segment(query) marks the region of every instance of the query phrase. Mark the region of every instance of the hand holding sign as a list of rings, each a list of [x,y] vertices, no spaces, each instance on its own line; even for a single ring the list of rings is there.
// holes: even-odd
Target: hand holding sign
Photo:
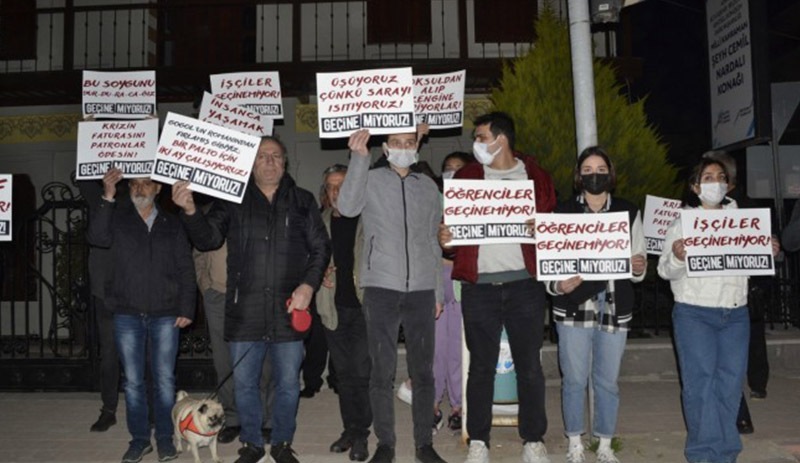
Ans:
[[[123,175],[121,170],[117,168],[111,168],[103,175],[103,183],[104,189],[103,198],[107,201],[113,201],[116,194],[116,186],[121,179],[122,181]]]
[[[369,149],[367,145],[370,137],[370,132],[366,129],[362,129],[357,131],[350,135],[348,143],[348,147],[352,152],[357,154],[361,156],[369,156]]]
[[[632,256],[631,263],[632,274],[635,276],[638,276],[645,272],[647,263],[646,256],[641,254],[636,255]]]
[[[179,181],[174,184],[172,190],[172,200],[177,206],[184,210],[184,213],[189,216],[194,215],[196,208],[194,201],[192,192],[189,188],[190,184],[188,181]]]
[[[576,275],[565,280],[559,281],[557,282],[556,287],[557,291],[562,294],[567,294],[571,293],[579,286],[583,283],[583,279],[580,275]]]
[[[452,241],[453,237],[452,233],[447,225],[443,224],[439,224],[438,239],[440,245],[443,249],[447,250],[451,248],[450,243]]]
[[[672,247],[672,251],[676,258],[681,262],[685,261],[686,253],[684,244],[683,239],[678,239],[673,242]]]

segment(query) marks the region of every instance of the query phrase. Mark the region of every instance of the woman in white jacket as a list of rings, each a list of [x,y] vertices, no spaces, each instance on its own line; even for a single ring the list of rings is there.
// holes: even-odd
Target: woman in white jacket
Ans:
[[[713,276],[698,278],[688,278],[685,263],[686,251],[681,234],[681,222],[679,217],[668,229],[664,245],[664,252],[659,259],[658,272],[661,277],[670,281],[675,303],[673,311],[674,340],[679,362],[682,385],[682,401],[687,429],[687,436],[684,454],[689,463],[733,463],[743,447],[735,424],[747,362],[749,335],[749,315],[747,307],[748,277],[740,276]],[[691,197],[686,206],[701,209],[735,208],[736,204],[725,196],[729,190],[728,177],[724,166],[715,160],[704,159],[693,169],[689,182]],[[777,254],[780,245],[773,239],[773,254]]]

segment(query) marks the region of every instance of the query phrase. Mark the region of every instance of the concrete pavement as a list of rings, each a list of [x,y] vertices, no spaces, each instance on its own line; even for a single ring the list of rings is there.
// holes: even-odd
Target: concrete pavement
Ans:
[[[89,426],[97,418],[100,401],[97,393],[5,393],[0,394],[0,462],[119,462],[129,439],[124,422],[124,408],[118,413],[120,422],[105,433],[89,433]],[[679,384],[673,380],[625,380],[620,383],[622,401],[618,427],[623,449],[617,454],[623,463],[654,462],[681,462],[683,442],[685,436],[679,400]],[[782,374],[771,377],[768,399],[750,402],[755,428],[755,434],[743,437],[744,449],[739,461],[747,463],[784,463],[800,461],[800,375]],[[295,444],[300,461],[310,463],[348,463],[346,454],[330,454],[327,447],[340,435],[340,425],[336,395],[330,390],[324,390],[312,399],[301,399]],[[547,407],[550,424],[546,442],[553,463],[564,462],[566,449],[559,404],[560,395],[557,381],[548,380]],[[491,457],[493,462],[519,462],[521,448],[516,429],[496,427],[493,431]],[[396,415],[398,440],[397,463],[413,462],[413,452],[410,407],[396,400]],[[463,462],[467,450],[460,437],[442,431],[434,437],[434,445],[448,463]],[[221,456],[229,463],[236,459],[238,444],[219,445]],[[184,452],[177,462],[193,462],[191,453]],[[202,461],[211,461],[209,450],[201,448]],[[145,457],[144,462],[156,462],[155,452]],[[371,436],[370,451],[374,451],[375,441]],[[593,454],[587,454],[587,461],[593,462]]]

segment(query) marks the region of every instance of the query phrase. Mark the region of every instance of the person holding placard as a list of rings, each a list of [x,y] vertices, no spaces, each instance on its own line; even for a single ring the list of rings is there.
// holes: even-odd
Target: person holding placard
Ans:
[[[324,329],[330,356],[337,373],[339,409],[344,429],[340,437],[329,446],[333,453],[342,453],[349,450],[349,459],[355,461],[365,461],[369,456],[367,442],[372,422],[372,415],[369,398],[370,359],[368,351],[366,321],[362,311],[363,289],[359,287],[360,275],[360,260],[362,255],[364,230],[360,217],[345,217],[338,211],[338,195],[347,173],[347,166],[336,164],[325,170],[324,185],[330,207],[322,212],[323,221],[331,237],[332,257],[322,286],[316,295],[317,307]]]
[[[540,360],[540,352],[544,336],[545,290],[543,284],[536,281],[536,250],[534,244],[511,244],[452,246],[454,256],[452,279],[461,281],[461,301],[466,343],[470,353],[470,361],[466,392],[467,398],[467,431],[470,437],[467,463],[488,463],[496,367],[499,354],[502,328],[506,329],[517,376],[517,389],[519,397],[519,433],[523,441],[523,462],[528,463],[550,463],[543,440],[547,427],[545,400],[545,382]],[[473,152],[478,162],[465,166],[455,174],[455,179],[515,180],[534,180],[536,212],[551,212],[556,204],[556,196],[551,178],[532,157],[514,153],[515,129],[513,121],[506,113],[494,112],[475,119]],[[448,245],[454,236],[447,225],[440,225],[439,242],[446,251],[451,249]],[[414,395],[417,396],[417,379],[414,377]]]
[[[684,455],[689,463],[727,463],[735,461],[742,448],[736,421],[747,362],[750,318],[747,306],[748,282],[746,276],[724,276],[688,277],[681,219],[677,218],[669,228],[665,237],[664,252],[659,259],[658,274],[670,282],[674,298],[673,319],[674,338],[681,375],[682,391],[681,395],[687,431]],[[735,203],[725,198],[730,188],[726,167],[718,160],[705,158],[693,169],[689,179],[689,195],[685,206],[699,211],[736,208]],[[773,255],[778,255],[780,244],[774,238],[771,243]]]
[[[313,193],[298,187],[286,171],[287,149],[277,137],[262,137],[253,166],[252,175],[241,204],[216,200],[207,214],[198,213],[188,182],[177,182],[173,188],[173,202],[183,210],[181,217],[193,243],[201,252],[218,248],[227,237],[228,255],[225,334],[231,352],[235,398],[241,430],[239,440],[244,444],[235,463],[258,463],[266,457],[261,429],[263,408],[260,392],[260,380],[265,356],[270,355],[275,392],[272,407],[272,425],[270,457],[274,463],[298,463],[291,445],[294,438],[300,387],[299,372],[304,352],[302,341],[306,333],[294,320],[306,315],[314,293],[320,286],[330,257],[330,244]]]
[[[434,402],[434,385],[432,369],[434,350],[434,323],[442,307],[440,250],[436,237],[436,230],[442,218],[441,200],[437,186],[429,176],[411,171],[410,167],[418,160],[419,138],[415,132],[388,135],[382,147],[390,166],[370,170],[369,131],[360,130],[351,134],[348,145],[352,153],[348,171],[338,197],[338,209],[343,216],[354,217],[360,214],[364,229],[364,249],[361,257],[360,286],[364,288],[363,303],[371,368],[369,393],[373,416],[373,430],[379,442],[370,463],[392,463],[395,459],[395,446],[393,381],[396,373],[398,329],[401,321],[404,327],[409,373],[413,379],[415,400],[412,405],[412,413],[416,461],[420,463],[439,463],[444,462],[433,448],[431,408]]]
[[[559,363],[562,374],[562,411],[566,435],[569,440],[567,463],[583,463],[585,459],[581,437],[584,432],[585,391],[591,374],[594,396],[593,425],[592,434],[598,438],[597,463],[619,463],[610,444],[616,429],[619,404],[618,376],[624,351],[634,303],[633,282],[640,282],[644,278],[647,266],[646,249],[641,214],[635,205],[611,194],[616,185],[616,171],[607,153],[599,147],[588,147],[580,154],[575,167],[573,185],[578,194],[557,206],[555,213],[585,213],[628,212],[630,223],[632,280],[584,281],[579,275],[564,280],[547,282],[547,290],[553,297],[553,316],[557,326]]]
[[[150,179],[138,178],[129,180],[130,203],[116,204],[117,185],[124,175],[118,168],[112,168],[104,175],[102,203],[94,211],[87,236],[91,245],[110,249],[113,273],[105,282],[104,301],[108,309],[114,313],[113,324],[114,336],[125,378],[126,421],[132,438],[121,463],[135,463],[152,451],[148,401],[152,400],[153,421],[159,461],[169,461],[178,457],[173,441],[172,409],[175,403],[175,366],[178,352],[179,330],[191,324],[194,317],[196,290],[192,251],[185,232],[177,217],[157,207],[154,201],[162,186]],[[145,379],[145,369],[148,364],[152,375],[153,391],[149,400]]]

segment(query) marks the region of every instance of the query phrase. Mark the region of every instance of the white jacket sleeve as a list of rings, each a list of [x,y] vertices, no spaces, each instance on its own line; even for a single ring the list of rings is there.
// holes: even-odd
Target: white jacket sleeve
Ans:
[[[638,211],[631,228],[631,256],[642,255],[647,259],[647,255],[641,212]],[[641,275],[633,275],[631,281],[636,283],[640,282],[645,278],[647,271],[647,260],[645,260],[645,269]]]
[[[660,277],[666,280],[675,280],[687,277],[687,274],[685,261],[681,261],[675,257],[672,251],[673,242],[678,239],[682,239],[681,222],[681,218],[676,218],[667,231],[663,248],[662,253],[659,259],[658,269],[658,273]]]

